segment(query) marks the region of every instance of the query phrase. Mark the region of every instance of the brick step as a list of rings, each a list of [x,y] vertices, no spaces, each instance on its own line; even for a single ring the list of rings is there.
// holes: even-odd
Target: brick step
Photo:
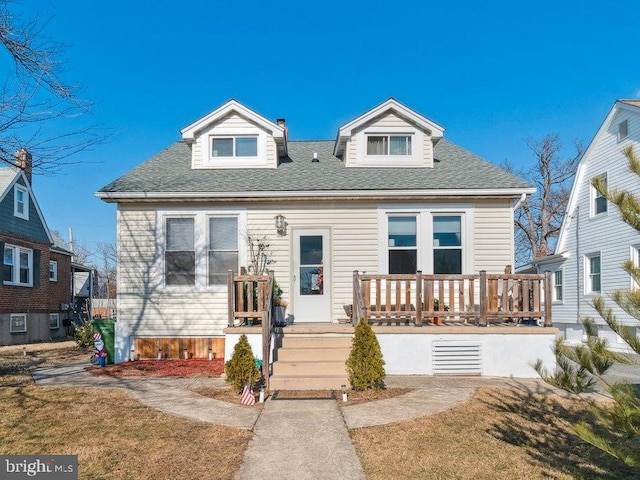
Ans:
[[[301,377],[296,376],[276,375],[271,376],[270,381],[270,389],[272,390],[340,390],[342,385],[348,385],[348,378],[346,374],[344,375],[317,375]]]
[[[346,370],[345,361],[304,361],[292,362],[279,360],[273,364],[273,375],[278,375],[304,377],[318,375],[341,376],[346,375]]]
[[[350,348],[345,347],[317,348],[299,348],[282,347],[277,350],[277,361],[289,362],[306,361],[346,361],[350,353]]]
[[[291,336],[287,335],[282,338],[281,348],[305,348],[309,349],[322,348],[351,348],[352,340],[351,336],[328,336],[324,335],[318,336]]]

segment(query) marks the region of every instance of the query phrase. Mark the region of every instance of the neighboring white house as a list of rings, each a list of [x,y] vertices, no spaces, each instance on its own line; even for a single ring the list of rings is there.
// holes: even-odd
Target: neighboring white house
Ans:
[[[593,187],[591,183],[595,176],[603,176],[610,190],[626,190],[640,197],[640,183],[637,176],[631,173],[623,149],[632,145],[636,153],[640,153],[640,100],[620,100],[615,103],[581,159],[577,170],[566,213],[558,240],[555,254],[535,262],[539,270],[553,272],[553,322],[569,343],[577,343],[583,339],[584,331],[579,319],[586,316],[594,318],[599,326],[601,336],[609,339],[612,348],[623,350],[629,347],[605,323],[592,306],[593,298],[601,295],[606,298],[613,290],[635,287],[630,277],[622,268],[623,261],[631,259],[638,264],[640,257],[640,233],[624,222],[616,206],[608,203]],[[608,302],[618,319],[629,326],[635,327],[638,323],[612,301]]]
[[[334,141],[291,141],[283,119],[273,122],[232,100],[182,130],[182,139],[97,192],[98,198],[118,204],[118,319],[128,323],[133,338],[202,338],[223,339],[228,320],[226,270],[248,265],[247,233],[264,236],[274,257],[273,270],[295,322],[335,322],[345,317],[344,305],[352,303],[353,270],[375,273],[435,273],[468,274],[480,272],[501,273],[514,261],[513,208],[522,195],[535,192],[532,186],[444,139],[444,128],[391,98],[341,127]],[[280,215],[283,223],[277,230],[274,218]]]

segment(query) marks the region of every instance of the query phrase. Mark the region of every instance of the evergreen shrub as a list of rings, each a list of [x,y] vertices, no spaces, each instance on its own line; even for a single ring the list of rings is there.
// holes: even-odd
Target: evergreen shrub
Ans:
[[[261,374],[256,365],[251,347],[248,341],[247,336],[243,334],[235,346],[230,360],[225,363],[225,379],[227,383],[231,384],[234,389],[239,392],[249,383],[254,384],[261,378]]]
[[[379,389],[384,388],[384,379],[386,375],[384,367],[385,363],[377,338],[371,327],[365,319],[361,318],[355,329],[350,355],[346,362],[350,385],[355,390],[360,391],[368,389]]]

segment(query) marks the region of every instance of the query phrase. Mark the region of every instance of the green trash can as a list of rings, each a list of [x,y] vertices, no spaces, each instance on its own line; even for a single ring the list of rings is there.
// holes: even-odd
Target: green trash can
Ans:
[[[114,364],[115,352],[115,319],[94,319],[92,321],[94,333],[100,333],[105,346],[106,352],[107,350],[106,364]]]

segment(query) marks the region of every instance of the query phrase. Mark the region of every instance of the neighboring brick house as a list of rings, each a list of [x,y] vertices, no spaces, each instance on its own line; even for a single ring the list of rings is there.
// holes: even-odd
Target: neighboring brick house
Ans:
[[[16,166],[0,166],[0,257],[2,261],[2,275],[0,279],[0,345],[20,344],[66,337],[68,331],[65,325],[69,318],[69,306],[72,302],[72,252],[50,232],[34,195],[31,184],[31,157],[25,150],[17,153]]]

